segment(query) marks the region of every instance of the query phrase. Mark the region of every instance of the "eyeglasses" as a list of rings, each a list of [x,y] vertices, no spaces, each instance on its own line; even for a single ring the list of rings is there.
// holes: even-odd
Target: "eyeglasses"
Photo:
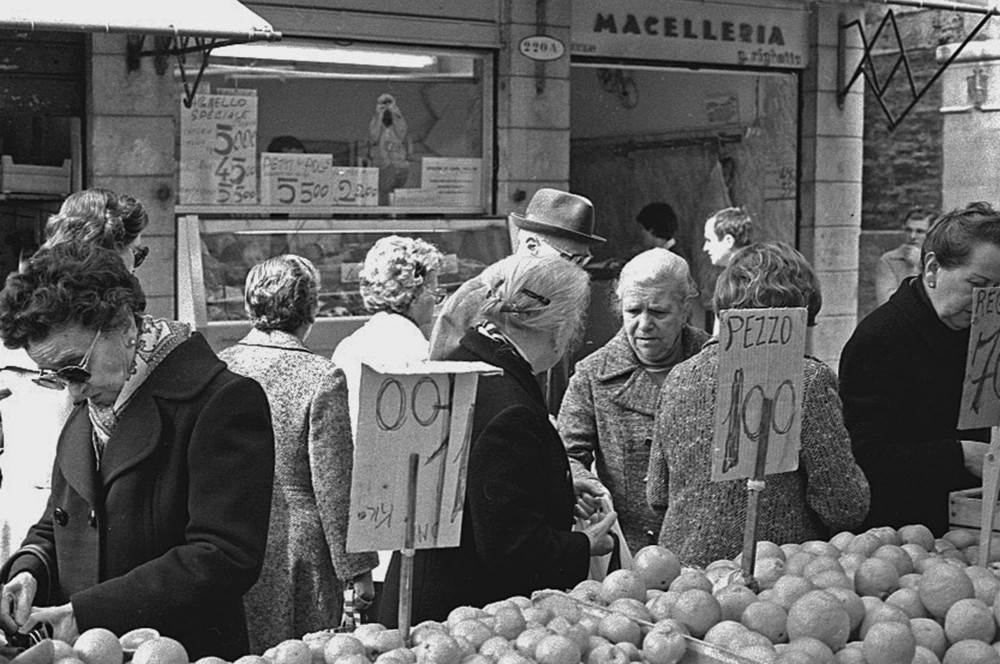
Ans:
[[[77,365],[61,368],[57,370],[38,369],[38,376],[31,381],[38,385],[50,389],[61,390],[70,385],[87,383],[93,375],[87,368],[93,351],[103,329],[98,329],[91,344],[85,355]]]
[[[150,250],[148,246],[132,247],[133,259],[133,269],[140,267],[147,257],[148,257]]]
[[[584,267],[591,261],[592,257],[591,253],[579,254],[574,254],[566,251],[547,242],[545,244],[557,251],[560,257],[580,267]]]
[[[427,293],[431,295],[434,300],[434,304],[440,304],[447,298],[448,294],[446,290],[439,288],[433,289],[427,289]]]

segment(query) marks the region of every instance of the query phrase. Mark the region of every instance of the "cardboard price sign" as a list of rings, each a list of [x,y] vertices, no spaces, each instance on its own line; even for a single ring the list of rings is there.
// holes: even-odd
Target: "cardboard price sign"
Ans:
[[[333,169],[332,182],[332,204],[339,206],[377,206],[379,190],[379,169],[375,167],[338,167]]]
[[[185,204],[257,205],[257,177],[256,154],[257,126],[257,100],[256,96],[238,95],[199,94],[190,109],[181,106],[181,130],[179,200]]]
[[[960,429],[1000,426],[1000,356],[1000,287],[974,288],[970,336],[958,425]]]
[[[262,205],[284,205],[329,206],[332,200],[332,154],[261,153],[260,175],[261,174],[260,196]]]
[[[347,550],[352,552],[403,549],[407,542],[407,513],[413,513],[412,542],[414,549],[459,546],[471,432],[470,427],[479,375],[499,373],[495,366],[476,362],[423,362],[396,368],[362,366],[358,428],[355,444]],[[415,486],[411,486],[410,459],[416,457]],[[415,496],[415,505],[410,504],[410,496]]]
[[[803,360],[805,349],[806,309],[802,308],[725,310],[720,319],[718,379],[712,473],[712,482],[740,479],[795,470],[798,466],[802,400],[804,379]],[[758,449],[764,452],[763,473],[759,473]]]

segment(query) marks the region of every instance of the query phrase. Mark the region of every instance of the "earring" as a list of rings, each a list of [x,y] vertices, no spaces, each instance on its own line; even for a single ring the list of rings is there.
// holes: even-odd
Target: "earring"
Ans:
[[[126,345],[129,349],[130,348],[134,347],[136,344],[136,340],[135,338],[131,338],[126,341]]]

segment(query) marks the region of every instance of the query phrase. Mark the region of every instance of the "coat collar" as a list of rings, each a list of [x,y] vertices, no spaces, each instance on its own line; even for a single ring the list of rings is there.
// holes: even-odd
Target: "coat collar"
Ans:
[[[911,325],[928,346],[931,353],[939,357],[948,359],[952,357],[950,350],[957,345],[967,349],[970,332],[969,330],[956,331],[949,328],[941,321],[932,306],[919,275],[908,279],[894,292],[886,306],[894,306]]]
[[[598,382],[609,382],[624,376],[628,376],[625,382],[611,397],[611,401],[621,408],[651,416],[655,415],[659,402],[660,388],[644,369],[628,342],[623,328],[603,348],[604,362],[599,371],[597,378]],[[678,363],[698,353],[704,343],[708,339],[708,335],[685,324],[681,332],[682,355]]]
[[[545,403],[541,388],[531,371],[530,365],[522,358],[514,352],[506,351],[500,343],[486,337],[473,329],[469,329],[461,340],[460,345],[489,364],[500,367],[507,374],[511,376],[540,404]]]
[[[252,329],[246,336],[236,344],[242,346],[264,347],[294,351],[308,352],[312,352],[299,338],[292,334],[281,330],[275,330],[265,331],[256,329]]]

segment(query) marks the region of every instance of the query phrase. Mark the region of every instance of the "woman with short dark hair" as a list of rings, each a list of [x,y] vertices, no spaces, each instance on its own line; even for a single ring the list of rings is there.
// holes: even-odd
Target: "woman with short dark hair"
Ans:
[[[39,250],[20,273],[9,275],[0,297],[0,335],[8,347],[23,347],[40,369],[25,369],[42,386],[66,390],[77,405],[64,426],[57,452],[48,507],[4,568],[0,623],[6,631],[26,630],[43,621],[53,626],[56,637],[71,643],[78,633],[100,625],[120,635],[137,627],[151,627],[182,642],[192,660],[211,654],[232,660],[247,652],[247,636],[241,598],[257,579],[264,558],[273,476],[273,438],[266,396],[257,383],[229,372],[201,336],[182,323],[140,315],[143,294],[138,282],[115,252],[86,243],[70,242]]]
[[[671,549],[687,564],[703,566],[719,558],[733,558],[741,551],[746,514],[747,492],[746,481],[711,482],[719,356],[719,342],[714,337],[699,354],[673,368],[662,389],[671,397],[660,402],[650,456],[647,495],[650,506],[663,515],[659,544]],[[869,488],[864,476],[851,455],[850,441],[844,427],[835,373],[822,362],[807,356],[803,358],[804,379],[799,464],[797,471],[769,475],[759,503],[757,539],[786,543],[828,538],[838,531],[855,527],[864,519],[869,503]],[[717,281],[714,300],[716,311],[781,307],[805,307],[812,324],[821,304],[819,284],[811,267],[796,249],[780,243],[755,243],[737,252]]]

